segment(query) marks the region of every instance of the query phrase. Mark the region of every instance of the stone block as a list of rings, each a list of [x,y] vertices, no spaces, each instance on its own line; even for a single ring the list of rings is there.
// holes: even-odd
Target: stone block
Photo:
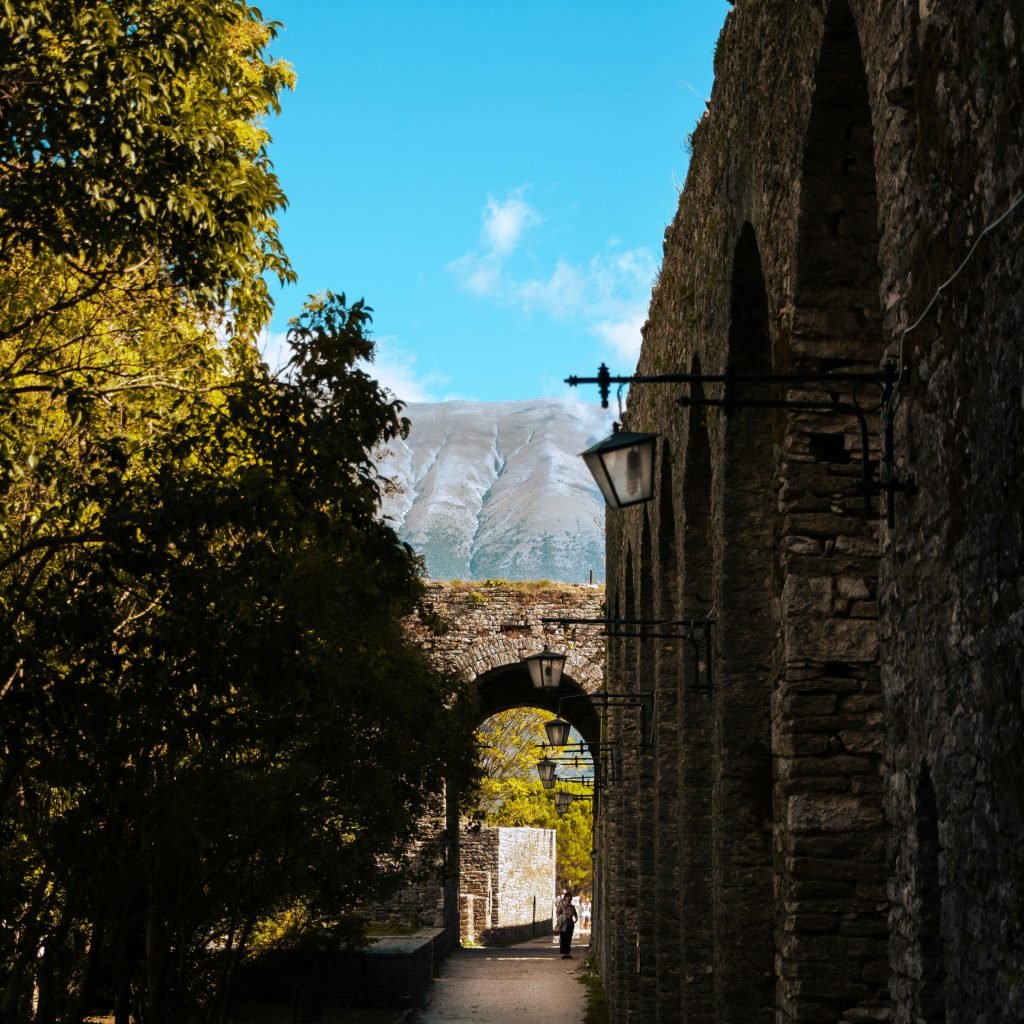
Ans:
[[[786,812],[786,825],[793,833],[811,831],[840,832],[877,829],[883,824],[884,818],[881,810],[864,800],[851,797],[802,795],[790,798]]]
[[[865,601],[871,597],[872,589],[865,579],[851,576],[840,576],[833,581],[836,591],[840,596],[848,601]]]
[[[785,657],[787,662],[820,662],[868,663],[877,660],[878,649],[877,624],[870,620],[840,620],[832,619],[816,623],[812,629],[807,622],[789,621],[784,626]]]
[[[834,933],[838,930],[839,922],[838,917],[834,914],[790,913],[783,918],[783,929],[788,932],[805,933]]]
[[[885,1024],[893,1019],[892,1007],[881,1005],[861,1006],[847,1009],[840,1019],[841,1024]]]
[[[846,750],[855,753],[881,753],[884,744],[885,734],[881,729],[872,729],[868,730],[851,730],[841,731],[839,735]]]
[[[808,577],[788,574],[783,589],[783,612],[786,616],[799,617],[820,617],[830,615],[832,607],[832,579],[828,576]]]

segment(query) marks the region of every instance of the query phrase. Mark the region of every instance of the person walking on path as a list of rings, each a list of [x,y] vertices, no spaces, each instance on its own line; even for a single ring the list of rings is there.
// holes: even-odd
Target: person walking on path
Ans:
[[[578,920],[578,913],[572,902],[572,891],[566,890],[561,901],[556,919],[556,924],[560,937],[560,951],[562,959],[571,959],[571,943],[576,921]]]

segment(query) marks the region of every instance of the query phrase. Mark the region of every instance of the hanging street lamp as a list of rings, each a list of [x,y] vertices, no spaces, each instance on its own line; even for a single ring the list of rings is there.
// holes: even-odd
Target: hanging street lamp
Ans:
[[[553,783],[556,777],[555,773],[558,762],[546,757],[537,763],[538,776],[543,784]]]
[[[523,659],[523,664],[527,667],[533,687],[540,690],[555,690],[559,688],[565,663],[567,659],[566,655],[550,651],[546,648],[541,652],[531,655]]]
[[[611,435],[582,453],[582,457],[610,508],[619,509],[648,501],[653,495],[656,434],[622,431],[616,422]]]
[[[571,726],[570,723],[558,717],[545,723],[544,727],[547,737],[549,745],[553,747],[564,747],[568,745]]]
[[[603,362],[596,377],[566,377],[567,385],[597,384],[603,408],[607,408],[611,385],[625,386],[655,384],[684,384],[691,390],[677,399],[679,406],[719,408],[727,417],[744,408],[771,408],[816,412],[824,416],[854,416],[858,422],[860,437],[861,478],[856,488],[862,492],[865,516],[871,516],[873,495],[885,495],[885,516],[890,529],[895,525],[895,493],[913,496],[918,490],[913,475],[897,473],[895,453],[894,424],[895,393],[906,373],[890,361],[877,371],[867,372],[741,373],[727,365],[721,374],[678,373],[649,375],[613,376]],[[617,509],[648,500],[653,496],[654,435],[621,433],[616,423],[613,435],[582,454],[611,508]],[[869,414],[878,414],[881,430],[881,456],[876,467],[869,441]],[[862,405],[862,394],[868,389],[877,394],[877,402]],[[707,396],[696,389],[712,385],[722,393]],[[789,394],[794,388],[804,392],[800,398]],[[788,393],[778,398],[773,390],[781,388]],[[616,442],[618,436],[629,440]]]

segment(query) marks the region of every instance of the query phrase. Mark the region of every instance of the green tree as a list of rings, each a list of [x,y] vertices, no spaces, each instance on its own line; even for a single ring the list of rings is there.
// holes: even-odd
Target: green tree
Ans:
[[[480,781],[477,796],[477,809],[484,814],[496,810],[508,795],[507,781],[515,779],[523,780],[536,779],[536,765],[540,755],[540,745],[547,741],[543,727],[554,715],[533,708],[522,707],[506,710],[490,717],[477,729],[476,740],[479,752]]]
[[[103,391],[98,352],[87,360],[102,397],[77,399],[87,415],[70,412],[65,395],[45,396],[49,428],[37,462],[8,488],[20,507],[43,507],[60,545],[38,545],[20,529],[8,571],[31,575],[44,553],[50,559],[6,615],[8,645],[18,659],[0,707],[4,740],[4,861],[12,869],[1,917],[15,923],[3,945],[6,1011],[24,1013],[33,987],[39,992],[37,1020],[75,1020],[96,992],[95,979],[108,972],[116,1018],[162,1021],[221,998],[259,918],[299,904],[321,925],[395,879],[405,844],[443,775],[461,756],[445,710],[454,690],[404,638],[401,621],[416,610],[422,589],[418,563],[377,516],[378,488],[368,451],[405,428],[397,407],[354,362],[372,355],[366,306],[326,294],[293,323],[294,356],[288,380],[272,380],[255,362],[226,375],[222,359],[191,390]],[[112,466],[76,454],[91,444],[117,462]],[[31,411],[41,394],[27,388],[16,397]],[[81,497],[69,505],[55,500],[76,487]],[[49,504],[42,500],[57,477],[64,481]],[[112,349],[112,365],[125,366],[126,353]]]
[[[269,162],[263,116],[278,111],[280,91],[293,85],[293,73],[287,65],[263,55],[277,28],[242,0],[13,0],[0,6],[0,256],[6,259],[23,247],[52,252],[71,262],[90,278],[89,289],[100,290],[115,276],[142,262],[158,260],[172,282],[206,305],[258,328],[270,307],[263,274],[292,277],[273,219],[285,200]]]
[[[231,979],[260,920],[298,909],[309,924],[338,934],[352,905],[398,880],[409,835],[446,774],[465,772],[470,756],[452,719],[454,685],[407,642],[402,622],[417,612],[423,591],[418,561],[377,518],[380,492],[369,451],[407,429],[400,410],[359,365],[373,355],[369,307],[329,293],[312,300],[290,330],[293,360],[285,377],[271,377],[251,345],[269,310],[265,273],[290,277],[273,218],[284,201],[267,159],[263,119],[292,80],[289,68],[263,55],[275,28],[241,0],[13,0],[0,10],[0,525],[0,1019],[70,1024],[104,1000],[118,1023],[222,1018]]]

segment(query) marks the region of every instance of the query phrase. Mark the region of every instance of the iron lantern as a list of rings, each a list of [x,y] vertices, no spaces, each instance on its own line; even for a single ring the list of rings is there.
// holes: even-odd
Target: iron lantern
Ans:
[[[548,740],[549,745],[553,747],[563,747],[567,745],[569,741],[569,736],[571,727],[570,723],[558,717],[545,723],[544,727]]]
[[[612,435],[580,454],[611,509],[618,509],[649,501],[653,495],[656,434],[621,431],[616,423]]]
[[[557,762],[546,757],[537,763],[537,772],[542,783],[554,782]]]
[[[537,689],[546,690],[559,688],[563,670],[567,657],[566,655],[550,651],[546,648],[541,652],[528,656],[522,660],[529,672],[532,684]]]

